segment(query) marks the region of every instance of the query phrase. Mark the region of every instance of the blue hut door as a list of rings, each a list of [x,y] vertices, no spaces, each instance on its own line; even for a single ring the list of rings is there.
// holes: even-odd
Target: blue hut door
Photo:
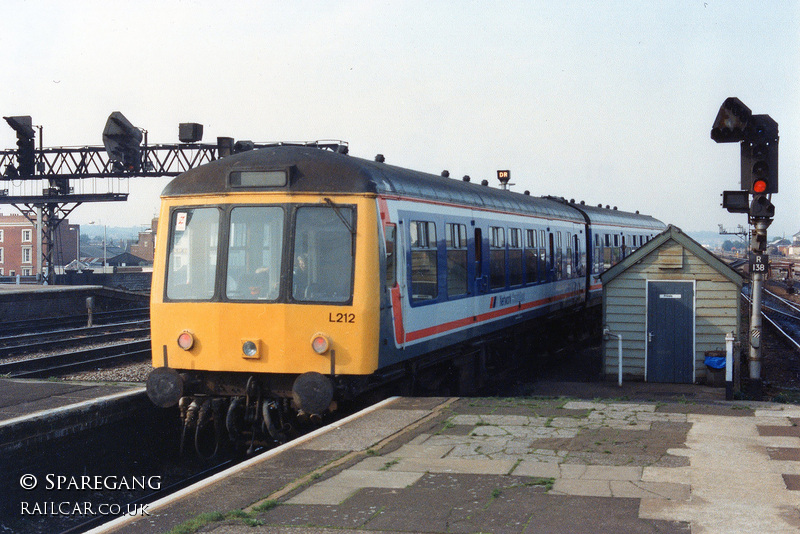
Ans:
[[[692,383],[694,379],[694,287],[693,281],[648,281],[647,338],[647,381],[652,382],[683,383]]]

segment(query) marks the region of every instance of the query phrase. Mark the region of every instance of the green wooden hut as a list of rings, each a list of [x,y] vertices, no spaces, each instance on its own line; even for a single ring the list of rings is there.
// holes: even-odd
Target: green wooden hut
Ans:
[[[707,379],[706,352],[726,350],[726,334],[739,335],[742,277],[712,253],[671,224],[667,229],[601,275],[603,286],[603,323],[613,334],[622,336],[624,378],[651,382],[694,383]],[[614,338],[605,341],[603,349],[603,371],[608,376],[618,376],[618,342]]]

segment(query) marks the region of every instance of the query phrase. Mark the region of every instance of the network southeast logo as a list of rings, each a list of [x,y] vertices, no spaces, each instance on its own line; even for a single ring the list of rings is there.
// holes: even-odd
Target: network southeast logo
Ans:
[[[490,304],[490,309],[494,309],[499,306],[502,307],[520,303],[525,301],[525,294],[522,292],[515,292],[508,295],[495,296],[491,297]]]

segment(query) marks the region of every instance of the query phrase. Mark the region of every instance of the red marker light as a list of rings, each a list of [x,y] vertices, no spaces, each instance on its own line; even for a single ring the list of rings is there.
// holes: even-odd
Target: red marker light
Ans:
[[[754,193],[763,193],[766,191],[767,187],[767,183],[766,181],[762,179],[758,179],[753,182],[752,188]]]
[[[324,335],[318,333],[313,337],[311,342],[312,348],[315,352],[321,355],[327,352],[330,346],[330,342],[328,338]]]
[[[194,339],[192,334],[188,331],[184,331],[178,336],[177,343],[180,348],[187,351],[191,349],[194,343]]]

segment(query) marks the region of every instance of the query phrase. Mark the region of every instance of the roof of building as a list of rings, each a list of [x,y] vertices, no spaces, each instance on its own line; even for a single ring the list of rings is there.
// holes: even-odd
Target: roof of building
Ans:
[[[110,258],[107,261],[108,265],[119,266],[123,264],[131,266],[135,265],[137,266],[150,265],[153,263],[149,261],[134,255],[128,252],[125,252]]]
[[[110,258],[125,252],[125,249],[116,245],[107,244],[105,254],[102,245],[97,245],[81,244],[80,251],[81,258],[91,258],[89,257],[101,258],[105,255],[106,258]]]

